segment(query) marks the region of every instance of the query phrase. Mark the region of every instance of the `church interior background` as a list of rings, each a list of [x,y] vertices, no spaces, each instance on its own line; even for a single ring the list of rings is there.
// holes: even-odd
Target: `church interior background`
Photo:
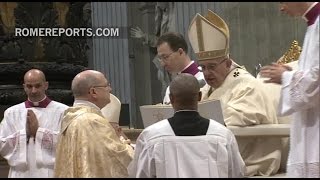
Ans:
[[[161,92],[161,83],[157,77],[157,69],[152,61],[156,54],[156,48],[143,44],[140,40],[130,37],[130,29],[138,27],[146,33],[152,35],[159,36],[161,32],[158,28],[166,23],[168,31],[176,31],[183,34],[187,39],[187,31],[189,24],[196,13],[205,14],[209,8],[223,18],[229,26],[231,56],[238,64],[243,65],[254,77],[259,69],[259,65],[265,65],[279,59],[289,48],[293,40],[297,40],[302,46],[304,33],[306,26],[302,19],[292,19],[282,14],[279,10],[277,2],[163,2],[163,4],[155,2],[0,2],[0,13],[1,17],[0,26],[0,115],[2,120],[4,109],[26,100],[22,86],[23,74],[32,67],[41,68],[45,73],[49,82],[48,97],[72,106],[73,99],[70,89],[72,80],[75,75],[85,69],[95,69],[103,72],[111,83],[112,93],[118,97],[122,103],[124,110],[120,120],[124,124],[134,128],[143,128],[139,107],[143,105],[160,103],[162,99]],[[121,36],[112,38],[108,37],[80,38],[66,37],[14,37],[14,30],[17,27],[119,27]],[[189,55],[194,59],[194,55],[189,44]],[[7,172],[1,170],[1,177],[7,177]],[[155,7],[160,4],[160,13]]]

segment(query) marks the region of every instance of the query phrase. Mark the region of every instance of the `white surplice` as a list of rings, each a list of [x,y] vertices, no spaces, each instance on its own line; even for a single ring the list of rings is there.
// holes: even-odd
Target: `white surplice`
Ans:
[[[67,106],[58,102],[51,101],[46,108],[26,108],[24,103],[18,104],[7,109],[4,114],[4,117],[0,125],[0,136],[1,140],[0,149],[0,153],[8,162],[10,166],[9,177],[15,178],[36,177],[41,177],[45,178],[49,177],[53,177],[53,172],[55,160],[55,154],[56,144],[61,123],[61,118]],[[36,138],[30,138],[28,145],[27,142],[26,128],[27,110],[30,109],[34,111],[39,123],[39,127],[36,134]]]
[[[287,71],[282,74],[282,83],[281,96],[279,104],[279,115],[292,115],[291,129],[290,134],[290,148],[287,166],[287,176],[296,177],[320,177],[319,154],[319,141],[320,113],[319,109],[320,105],[319,87],[320,83],[319,72],[319,15],[314,24],[308,27],[305,37],[302,51],[299,60],[299,68],[295,71]]]
[[[161,178],[196,178],[207,177],[215,178],[222,177],[226,178],[231,177],[243,177],[245,170],[245,165],[239,152],[237,143],[232,132],[222,125],[210,119],[210,121],[207,133],[205,136],[176,136],[170,125],[168,120],[162,120],[144,129],[137,139],[134,157],[128,168],[129,177],[150,178],[154,177]]]

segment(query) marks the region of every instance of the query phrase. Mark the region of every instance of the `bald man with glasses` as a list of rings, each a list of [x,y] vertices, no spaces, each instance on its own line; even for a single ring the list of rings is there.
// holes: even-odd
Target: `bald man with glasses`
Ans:
[[[110,103],[110,95],[111,87],[106,77],[101,72],[92,70],[87,70],[77,74],[73,80],[71,89],[75,99],[73,106],[66,110],[62,121],[61,130],[57,145],[54,177],[62,178],[92,178],[96,177],[105,178],[123,178],[128,176],[127,167],[132,159],[133,155],[133,149],[126,141],[122,141],[108,120],[102,114],[101,109]]]

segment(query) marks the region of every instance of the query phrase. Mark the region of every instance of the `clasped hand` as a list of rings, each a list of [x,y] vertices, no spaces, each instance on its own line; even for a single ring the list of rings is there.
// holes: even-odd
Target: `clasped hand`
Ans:
[[[131,141],[128,138],[124,133],[122,130],[122,128],[117,124],[119,123],[110,122],[111,125],[114,129],[119,138],[120,138],[121,142],[128,144],[130,144]]]
[[[37,118],[35,114],[32,110],[29,109],[27,113],[26,128],[27,139],[28,141],[30,137],[34,137],[34,138],[36,137],[36,133],[38,129],[39,126]]]

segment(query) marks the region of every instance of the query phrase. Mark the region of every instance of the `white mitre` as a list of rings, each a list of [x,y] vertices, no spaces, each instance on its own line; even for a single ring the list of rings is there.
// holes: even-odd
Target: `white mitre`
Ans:
[[[222,57],[229,57],[229,29],[227,25],[224,20],[210,10],[208,10],[208,14],[206,16],[202,16],[198,12],[191,22],[190,27],[189,25],[188,35],[190,43],[198,60],[198,61],[215,59]]]
[[[106,105],[106,106],[101,109],[102,113],[109,121],[110,122],[118,123],[119,125],[119,120],[121,107],[121,103],[119,99],[117,97],[110,93],[110,103]]]

